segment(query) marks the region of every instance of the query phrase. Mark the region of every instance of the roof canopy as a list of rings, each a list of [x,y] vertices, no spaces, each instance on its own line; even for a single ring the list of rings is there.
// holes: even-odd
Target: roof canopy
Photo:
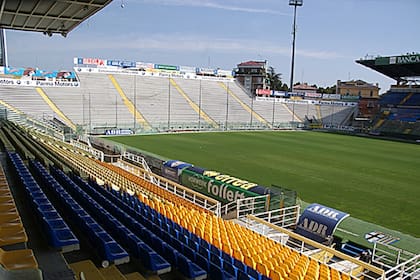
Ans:
[[[404,80],[404,78],[415,77],[420,77],[420,54],[416,53],[398,56],[382,57],[377,57],[373,59],[365,59],[357,60],[356,62],[370,68],[387,76],[398,81]]]
[[[58,0],[54,1],[50,0],[2,0],[0,8],[0,28],[19,30],[42,32],[50,36],[55,33],[65,36],[82,22],[109,4],[113,0]]]

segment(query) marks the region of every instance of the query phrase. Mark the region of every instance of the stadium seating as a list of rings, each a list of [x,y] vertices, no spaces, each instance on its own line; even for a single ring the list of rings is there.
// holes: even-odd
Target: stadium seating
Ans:
[[[25,229],[23,225],[13,197],[8,184],[2,167],[0,165],[0,207],[3,211],[0,212],[0,247],[22,243],[22,244],[26,244],[28,238]]]
[[[44,101],[34,88],[18,87],[11,88],[9,87],[0,87],[0,99],[23,112],[27,115],[35,117],[41,119],[44,117],[53,116],[54,112]]]
[[[380,103],[383,106],[389,106],[387,105],[394,106],[399,105],[403,99],[407,96],[408,93],[406,92],[396,92],[388,91],[387,93],[381,96]]]
[[[410,98],[402,105],[406,106],[420,106],[420,93],[415,93],[417,94],[412,94]]]
[[[95,247],[99,250],[99,254],[102,260],[119,264],[128,262],[129,258],[127,252],[121,248],[119,244],[115,242],[111,236],[67,193],[67,192],[45,169],[39,162],[32,162],[32,167],[49,191],[54,194],[57,200],[59,200],[67,217],[72,217],[71,221],[75,227],[77,227],[84,232]]]
[[[191,210],[187,210],[182,207],[140,197],[141,202],[137,202],[135,197],[125,195],[111,188],[106,189],[96,186],[104,192],[110,192],[116,199],[125,200],[127,205],[118,204],[119,208],[126,210],[128,205],[132,205],[133,209],[137,207],[144,218],[154,221],[158,220],[159,227],[150,226],[155,234],[167,236],[165,242],[174,248],[177,252],[182,252],[205,270],[210,271],[210,275],[217,275],[222,268],[224,272],[234,277],[248,273],[254,273],[257,279],[269,277],[279,271],[286,277],[293,275],[300,277],[307,274],[316,276],[319,272],[320,263],[304,255],[300,255],[296,252],[273,241],[231,222],[225,221],[208,214]],[[167,218],[162,214],[155,214],[157,208],[173,213],[174,220]],[[173,238],[168,237],[161,229],[168,229]],[[233,252],[233,256],[226,252]],[[201,217],[193,217],[197,214]],[[219,244],[220,248],[213,244]],[[141,206],[143,202],[146,206]]]
[[[299,253],[268,238],[230,221],[226,221],[206,212],[191,208],[187,205],[171,202],[170,199],[164,198],[165,194],[151,191],[143,192],[138,190],[149,187],[142,186],[148,182],[140,180],[137,184],[127,179],[133,174],[122,171],[111,165],[95,162],[76,153],[54,146],[57,152],[64,156],[82,170],[87,170],[87,174],[96,174],[90,183],[102,197],[106,197],[110,202],[104,202],[100,203],[104,208],[107,204],[110,210],[113,203],[126,214],[115,214],[121,222],[127,219],[126,215],[130,215],[153,234],[142,234],[141,238],[168,261],[175,267],[194,277],[194,271],[199,271],[194,265],[199,267],[211,276],[219,274],[221,270],[224,274],[224,278],[236,277],[240,279],[251,279],[241,277],[251,277],[255,279],[264,279],[279,272],[285,275],[284,279],[301,279],[318,274],[331,279],[331,269]],[[111,182],[109,186],[99,186],[94,182]],[[310,261],[315,262],[318,266],[313,264],[309,270]],[[97,177],[105,179],[97,181]],[[186,261],[184,257],[192,263]]]
[[[18,175],[22,185],[25,189],[26,193],[32,204],[32,206],[37,214],[40,222],[45,232],[48,237],[48,241],[51,246],[66,252],[80,249],[79,241],[67,225],[34,179],[18,154],[13,152],[8,152],[8,155],[14,167],[15,171]]]

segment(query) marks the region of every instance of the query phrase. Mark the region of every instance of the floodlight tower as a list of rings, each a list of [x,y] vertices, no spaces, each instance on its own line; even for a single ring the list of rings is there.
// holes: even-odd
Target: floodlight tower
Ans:
[[[293,91],[293,87],[294,69],[294,65],[295,49],[296,29],[296,15],[297,7],[299,6],[303,6],[303,0],[289,0],[289,4],[290,6],[294,6],[294,17],[292,35],[293,35],[292,46],[292,50],[291,67],[290,86],[289,91],[291,92]]]

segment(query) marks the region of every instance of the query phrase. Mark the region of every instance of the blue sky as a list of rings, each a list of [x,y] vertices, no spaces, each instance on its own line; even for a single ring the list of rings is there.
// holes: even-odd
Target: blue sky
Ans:
[[[269,65],[282,75],[283,81],[289,84],[291,53],[293,8],[288,5],[289,0],[114,0],[112,3],[71,32],[66,38],[56,35],[48,37],[40,33],[32,33],[16,31],[7,31],[9,66],[20,67],[34,66],[47,70],[71,69],[74,57],[95,57],[109,59],[122,59],[166,64],[233,69],[238,63],[249,60],[267,60]],[[395,55],[420,51],[420,37],[418,33],[420,0],[304,0],[304,6],[298,8],[295,71],[295,81],[306,82],[320,86],[332,86],[337,80],[360,79],[373,83],[379,83],[383,93],[394,81],[354,62],[366,55]]]

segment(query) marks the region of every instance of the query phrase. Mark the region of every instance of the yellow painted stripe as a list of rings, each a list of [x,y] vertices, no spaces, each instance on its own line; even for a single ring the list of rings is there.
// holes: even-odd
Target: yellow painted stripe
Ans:
[[[294,116],[294,119],[299,120],[297,121],[302,122],[302,120],[295,114],[294,113],[294,112],[290,110],[288,106],[286,104],[282,103],[283,107],[293,116]],[[292,105],[293,107],[293,104]]]
[[[74,130],[76,130],[76,125],[62,112],[48,96],[44,91],[42,88],[37,87],[36,90],[37,92],[50,107],[64,122]]]
[[[410,93],[404,97],[402,101],[401,101],[399,105],[402,105],[408,101],[406,100],[409,100],[414,94],[414,92],[412,92]]]
[[[379,119],[379,121],[374,125],[373,129],[377,129],[383,124],[385,120],[383,119]]]
[[[316,110],[317,114],[317,117],[319,121],[322,121],[322,117],[320,107],[320,105],[315,105]]]
[[[137,110],[132,102],[128,98],[113,75],[109,73],[108,77],[121,97],[123,99],[124,103],[133,116],[136,116],[136,121],[146,129],[148,130],[152,129],[150,125],[143,115]]]
[[[233,97],[247,112],[251,114],[258,120],[262,123],[266,124],[268,127],[272,128],[272,124],[271,124],[261,116],[250,108],[250,107],[240,100],[240,98],[234,93],[229,89],[227,87],[223,82],[219,82],[219,85],[225,90],[229,93],[229,95]]]
[[[2,100],[0,100],[0,104],[6,107],[10,110],[13,111],[18,114],[22,114],[23,115],[24,113],[11,105],[6,102]]]
[[[195,112],[198,114],[200,113],[202,118],[208,123],[212,125],[213,127],[217,128],[218,126],[218,124],[208,115],[201,109],[201,113],[199,106],[192,101],[189,97],[175,81],[171,78],[170,77],[170,82],[184,98]]]

